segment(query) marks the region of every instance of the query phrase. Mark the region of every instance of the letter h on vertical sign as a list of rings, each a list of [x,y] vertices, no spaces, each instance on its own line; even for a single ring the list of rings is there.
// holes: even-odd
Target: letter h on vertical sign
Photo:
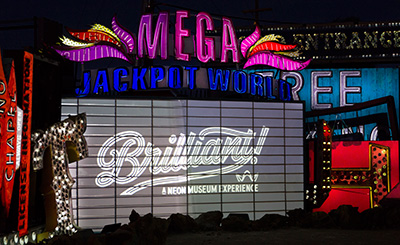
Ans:
[[[314,184],[306,190],[306,199],[311,203],[313,208],[322,208],[320,211],[326,211],[341,204],[346,204],[350,200],[337,200],[333,198],[328,199],[331,189],[348,192],[350,188],[355,190],[354,195],[361,193],[355,189],[367,189],[367,192],[363,191],[362,193],[369,193],[369,207],[372,208],[378,206],[380,202],[391,190],[390,175],[390,147],[376,143],[363,141],[350,142],[336,141],[332,143],[332,132],[325,121],[319,121],[317,127],[317,139],[314,147],[313,143],[309,144],[310,149],[309,152],[310,159],[309,163],[310,169],[310,183]],[[324,204],[323,209],[320,205]]]

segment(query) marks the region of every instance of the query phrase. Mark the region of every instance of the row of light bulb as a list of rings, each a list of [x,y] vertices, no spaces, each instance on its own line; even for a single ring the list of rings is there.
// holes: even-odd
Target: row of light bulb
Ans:
[[[1,239],[1,243],[0,244],[5,245],[11,245],[15,244],[15,245],[19,244],[24,245],[29,243],[30,242],[34,242],[35,244],[37,237],[37,235],[35,231],[34,231],[27,235],[21,237],[20,238],[18,234],[14,234],[14,236],[8,237],[6,236]]]

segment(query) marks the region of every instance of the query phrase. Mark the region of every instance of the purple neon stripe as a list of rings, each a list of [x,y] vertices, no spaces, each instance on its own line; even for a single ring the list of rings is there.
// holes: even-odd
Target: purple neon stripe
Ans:
[[[65,50],[54,48],[59,54],[67,59],[74,61],[83,62],[90,61],[98,59],[110,57],[113,58],[119,58],[125,60],[129,62],[129,59],[119,50],[117,48],[105,45],[96,45],[87,48],[81,49]]]
[[[256,28],[254,32],[248,37],[243,40],[240,47],[243,57],[246,57],[246,54],[250,47],[255,44],[260,37],[260,30],[258,26],[256,26]]]
[[[278,69],[290,71],[295,71],[304,69],[309,64],[311,60],[305,61],[306,62],[295,61],[283,56],[273,54],[269,52],[261,52],[263,53],[258,53],[250,57],[247,61],[244,66],[244,69],[250,66],[259,65],[267,65]]]
[[[126,29],[122,26],[120,25],[115,16],[114,16],[112,20],[112,28],[113,30],[120,39],[125,45],[127,47],[128,53],[132,53],[134,49],[135,42],[135,38],[133,34],[132,34]]]

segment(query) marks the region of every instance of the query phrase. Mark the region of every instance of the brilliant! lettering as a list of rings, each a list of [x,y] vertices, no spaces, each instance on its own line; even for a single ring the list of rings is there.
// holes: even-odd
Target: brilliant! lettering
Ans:
[[[210,127],[202,130],[198,136],[191,131],[187,137],[182,133],[178,136],[172,134],[169,138],[169,142],[173,147],[169,146],[164,149],[164,153],[160,148],[154,146],[151,142],[146,143],[144,138],[139,132],[133,131],[126,131],[118,134],[104,142],[97,155],[97,164],[104,171],[97,175],[96,182],[97,186],[102,187],[106,187],[114,183],[124,185],[132,182],[139,178],[146,170],[150,173],[154,175],[166,174],[170,172],[176,172],[191,168],[195,169],[201,166],[215,166],[215,167],[185,175],[162,177],[143,181],[123,191],[121,195],[132,195],[139,191],[151,186],[175,183],[180,183],[188,181],[213,177],[229,173],[236,171],[247,164],[257,164],[257,159],[256,155],[260,154],[269,131],[268,127],[262,127],[258,141],[252,144],[251,141],[255,138],[256,134],[253,130],[241,131],[223,127]],[[127,164],[132,167],[131,171],[125,176],[121,176],[121,169]],[[227,164],[220,169],[220,164],[224,165],[227,161],[229,157],[235,164]],[[213,136],[220,136],[221,134],[227,137],[223,140],[220,138],[210,138]],[[116,150],[115,146],[117,143],[122,146]]]

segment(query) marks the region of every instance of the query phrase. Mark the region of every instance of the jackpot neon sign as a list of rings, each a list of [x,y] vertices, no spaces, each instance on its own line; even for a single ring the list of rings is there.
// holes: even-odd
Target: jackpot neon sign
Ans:
[[[104,171],[99,173],[96,179],[96,185],[99,187],[106,187],[114,183],[124,185],[133,182],[147,170],[154,176],[166,174],[183,170],[194,169],[200,166],[214,166],[214,168],[202,171],[192,172],[188,175],[184,175],[161,177],[143,181],[132,186],[123,191],[120,195],[132,195],[140,191],[152,186],[180,183],[223,175],[236,171],[247,164],[257,164],[257,159],[256,155],[260,154],[269,131],[268,127],[262,127],[260,134],[256,143],[252,144],[252,140],[255,138],[256,134],[251,128],[246,131],[242,131],[224,127],[211,127],[201,130],[198,136],[194,132],[190,132],[187,138],[182,132],[179,136],[174,134],[170,136],[168,141],[173,147],[167,146],[164,151],[154,145],[150,142],[146,143],[144,137],[139,132],[133,131],[124,131],[110,138],[104,142],[97,155],[97,164]],[[125,176],[120,176],[121,169],[124,164],[130,164],[132,168],[130,172]],[[224,165],[229,157],[235,163],[219,167]],[[218,135],[226,136],[225,140],[218,138],[209,138]],[[122,146],[118,149],[114,148],[118,141]],[[229,188],[222,185],[217,188],[221,190]],[[196,192],[198,188],[191,187],[189,191]],[[249,187],[239,185],[238,189],[245,189]],[[144,159],[140,162],[138,158],[144,154]]]
[[[291,101],[296,91],[292,91],[291,84],[281,79],[277,80],[270,76],[266,76],[256,73],[248,73],[243,70],[215,69],[214,68],[202,69],[198,67],[192,66],[181,67],[177,66],[166,67],[156,66],[151,68],[141,67],[122,67],[107,69],[103,69],[84,71],[82,84],[75,89],[76,97],[84,97],[93,94],[106,94],[110,92],[119,92],[153,89],[161,87],[174,89],[187,88],[191,90],[198,88],[207,88],[211,90],[228,91],[233,91],[239,94],[245,93],[264,98],[267,100]]]
[[[137,37],[118,23],[116,16],[112,20],[112,30],[100,24],[95,24],[90,30],[68,30],[72,38],[65,37],[61,38],[63,45],[53,47],[59,54],[72,61],[84,62],[108,57],[121,59],[131,63],[137,58],[145,58],[154,59],[159,55],[164,60],[168,58],[169,30],[169,23],[170,17],[168,12],[159,12],[156,23],[153,23],[153,14],[142,14]],[[230,55],[232,63],[241,63],[241,54],[246,61],[243,68],[258,65],[265,65],[283,70],[302,70],[309,64],[310,60],[302,62],[291,59],[298,57],[299,53],[296,49],[296,45],[288,45],[284,44],[281,36],[272,34],[261,37],[261,32],[257,25],[252,34],[239,44],[232,21],[228,18],[222,17],[221,51],[219,57],[220,62],[227,63]],[[203,12],[196,14],[196,34],[193,38],[194,42],[195,58],[201,62],[217,61],[216,48],[217,44],[214,38],[206,35],[206,31],[215,31],[214,22],[210,14]],[[178,60],[189,61],[190,53],[184,53],[184,39],[190,37],[190,30],[184,28],[184,19],[189,18],[189,11],[176,11],[175,30],[174,56]]]

